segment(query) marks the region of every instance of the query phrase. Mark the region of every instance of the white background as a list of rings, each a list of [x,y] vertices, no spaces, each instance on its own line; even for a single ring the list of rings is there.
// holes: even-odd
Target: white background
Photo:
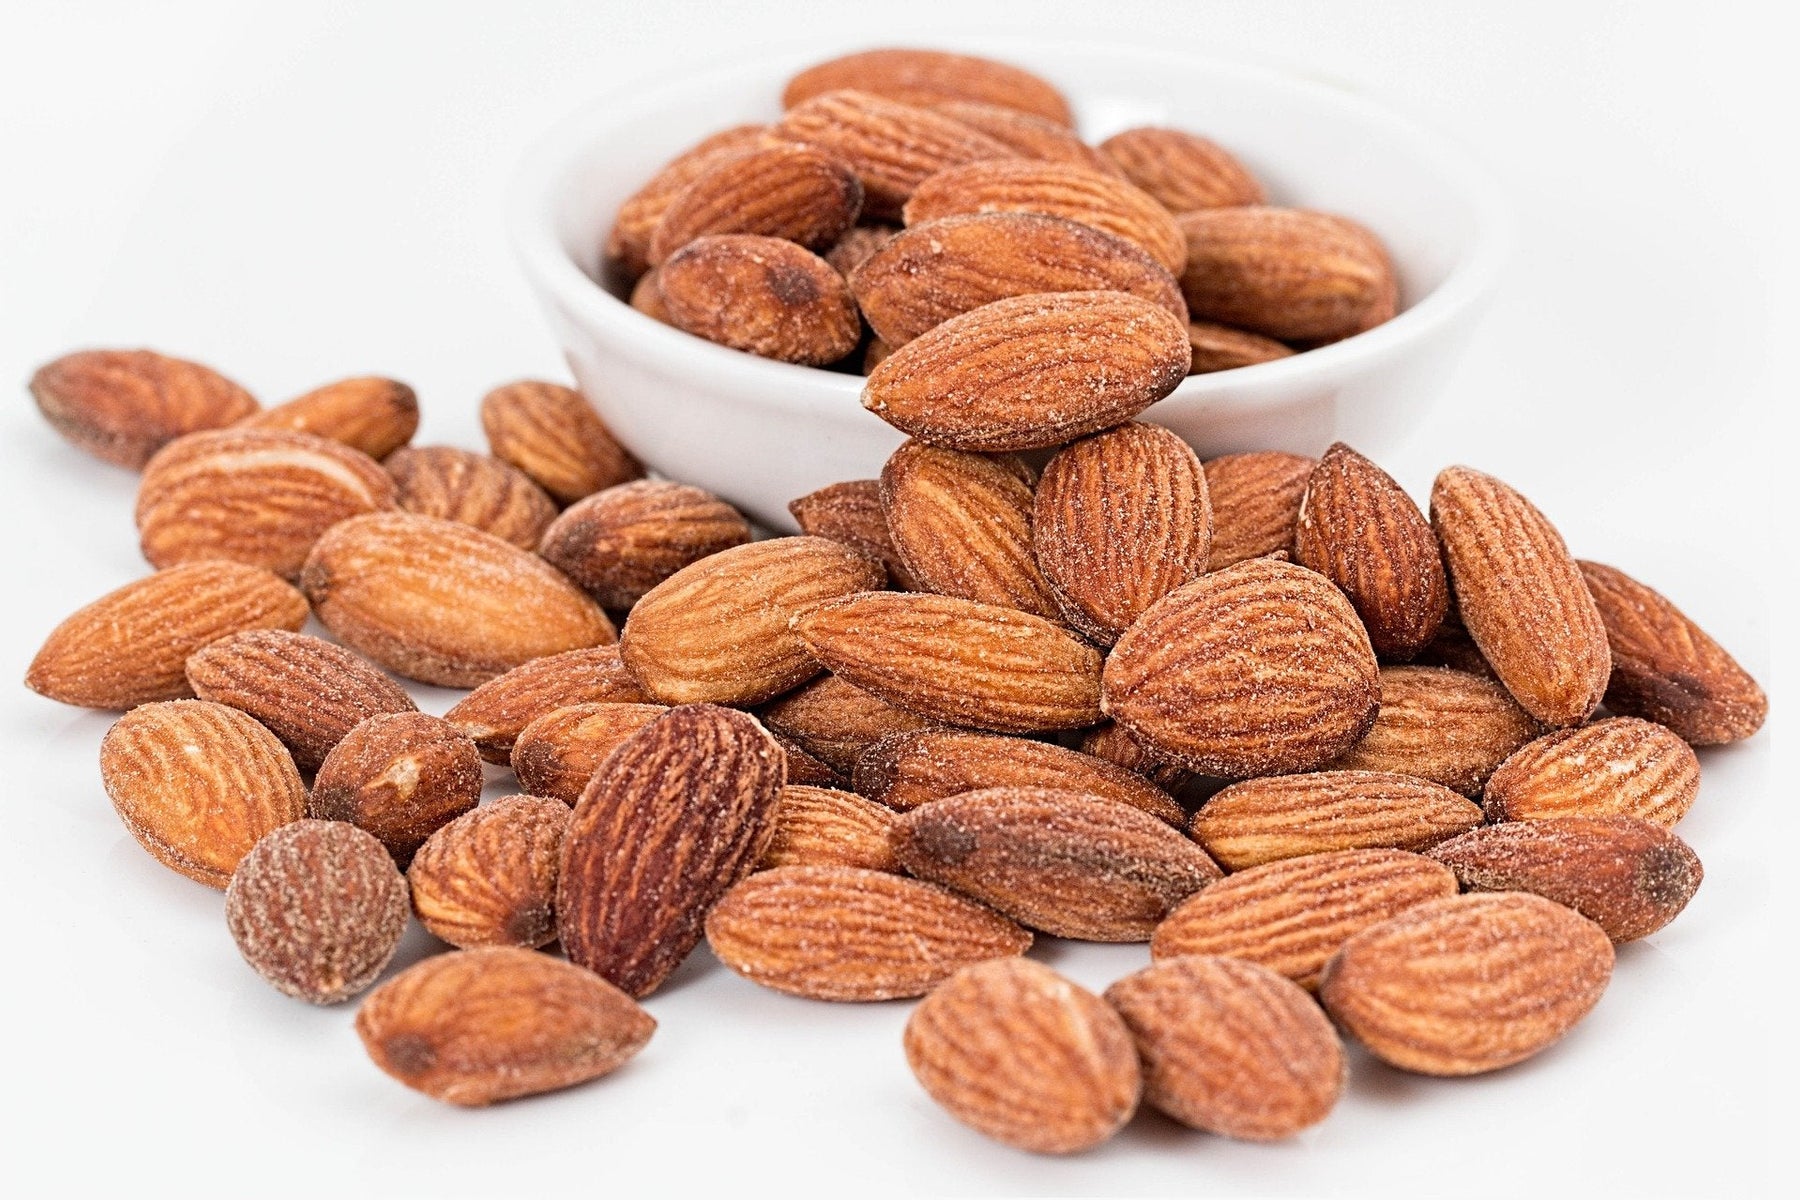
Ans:
[[[1521,215],[1518,263],[1442,405],[1387,467],[1421,497],[1438,465],[1463,460],[1512,480],[1553,516],[1579,554],[1617,563],[1667,592],[1769,681],[1775,588],[1794,537],[1777,504],[1792,426],[1795,248],[1791,42],[1746,5],[1033,3],[707,4],[0,5],[0,355],[4,579],[0,674],[16,681],[47,630],[76,606],[142,573],[130,517],[135,477],[78,455],[40,423],[22,389],[34,366],[73,347],[147,345],[210,362],[273,403],[332,377],[379,371],[414,383],[426,410],[420,441],[480,445],[473,405],[489,385],[526,374],[562,378],[558,357],[508,257],[501,204],[517,156],[544,128],[597,92],[802,38],[944,44],[960,30],[1144,42],[1276,62],[1368,92],[1450,131],[1493,169]],[[0,1189],[20,1195],[108,1186],[136,1194],[641,1194],[691,1192],[1484,1196],[1762,1194],[1791,1111],[1785,975],[1795,938],[1775,912],[1792,886],[1791,777],[1774,773],[1775,720],[1752,744],[1705,754],[1702,797],[1681,831],[1706,861],[1706,885],[1678,924],[1621,954],[1616,980],[1594,1016],[1562,1045],[1521,1068],[1456,1083],[1405,1076],[1357,1056],[1346,1099],[1327,1123],[1282,1146],[1235,1145],[1146,1115],[1108,1147],[1071,1161],[1034,1158],[983,1141],[938,1113],[909,1077],[898,1045],[905,1005],[823,1006],[758,991],[700,953],[650,1005],[662,1028],[645,1053],[609,1081],[479,1113],[449,1109],[397,1086],[367,1063],[350,1028],[353,1006],[317,1010],[277,996],[243,966],[223,926],[220,897],[159,867],[125,835],[99,787],[94,754],[109,719],[1,686],[7,773],[0,797],[0,925],[6,936],[0,1000]],[[1041,955],[1096,989],[1144,961],[1142,948],[1048,945]],[[427,950],[416,930],[401,961]]]

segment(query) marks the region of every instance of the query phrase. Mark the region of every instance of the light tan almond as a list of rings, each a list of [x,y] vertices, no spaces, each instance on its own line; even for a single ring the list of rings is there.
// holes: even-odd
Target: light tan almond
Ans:
[[[1179,214],[1197,209],[1262,204],[1266,198],[1262,186],[1241,162],[1228,151],[1211,140],[1180,130],[1147,126],[1127,129],[1101,142],[1099,149],[1136,186],[1152,196],[1171,212]]]
[[[1190,374],[1203,374],[1239,368],[1292,356],[1296,351],[1279,341],[1212,322],[1189,321],[1188,331],[1191,353]]]
[[[1384,666],[1380,672],[1380,708],[1367,734],[1344,756],[1331,765],[1335,768],[1392,772],[1427,779],[1470,797],[1479,796],[1489,776],[1508,756],[1544,731],[1495,680],[1440,666]]]
[[[768,728],[795,741],[835,771],[847,775],[856,768],[859,757],[869,747],[887,737],[932,727],[929,719],[889,703],[828,673],[764,707],[758,714]]]
[[[473,739],[486,762],[508,765],[516,738],[532,721],[556,709],[582,703],[638,703],[650,699],[623,664],[617,645],[607,645],[536,658],[479,686],[447,712],[444,717]]]
[[[622,446],[583,396],[572,388],[538,381],[522,381],[493,389],[483,398],[480,408],[481,423],[493,455],[524,472],[557,501],[566,504],[598,491],[644,476],[642,465]]]
[[[281,430],[310,434],[343,443],[379,461],[409,442],[419,426],[419,409],[415,391],[405,383],[381,377],[367,376],[350,378],[327,384],[275,407],[251,415],[235,423],[237,427]]]
[[[431,835],[414,856],[407,872],[413,908],[426,930],[459,949],[493,945],[540,947],[555,939],[554,901],[561,846],[570,818],[568,807],[556,799],[518,794],[495,800],[457,818]]]
[[[908,573],[892,540],[882,507],[879,480],[855,480],[832,484],[789,502],[788,509],[803,533],[840,542],[883,562],[892,581],[904,590],[919,590]]]
[[[1344,218],[1311,210],[1258,206],[1197,209],[1178,217],[1186,246],[1182,284],[1193,319],[1212,321],[1284,341],[1335,339],[1365,329],[1374,315],[1386,315],[1394,290],[1391,265],[1372,234]]]
[[[404,511],[467,524],[527,550],[535,549],[541,536],[557,515],[555,502],[524,473],[497,458],[446,446],[400,448],[382,463],[397,484],[399,505]]]
[[[893,844],[896,817],[892,810],[856,794],[832,788],[790,784],[783,788],[776,812],[773,835],[759,863],[759,869],[793,866],[840,866],[892,872],[900,871]]]
[[[846,163],[821,150],[783,143],[722,160],[686,186],[664,210],[650,242],[648,260],[653,267],[698,237],[719,234],[753,234],[785,239],[820,253],[830,248],[854,223],[862,205],[862,183]]]
[[[701,488],[659,480],[641,480],[611,487],[575,503],[544,531],[537,551],[611,610],[627,610],[653,587],[693,562],[751,540],[750,525],[737,510]]]
[[[1229,872],[1265,863],[1340,850],[1385,848],[1419,851],[1481,824],[1482,810],[1466,798],[1427,780],[1378,772],[1334,770],[1251,779],[1229,786],[1211,797],[1193,817],[1189,833]]]
[[[132,469],[140,468],[166,444],[186,434],[231,425],[258,410],[257,402],[246,390],[206,366],[145,350],[91,350],[68,354],[36,370],[28,387],[43,416],[71,444],[106,461]]]
[[[554,798],[573,808],[598,768],[627,739],[669,710],[663,705],[635,703],[587,703],[554,709],[528,724],[514,741],[511,763],[521,786],[534,795]]]
[[[935,50],[903,48],[882,48],[853,53],[816,64],[791,77],[782,92],[782,107],[791,109],[822,93],[852,87],[911,104],[928,104],[947,100],[980,102],[1029,113],[1064,126],[1073,124],[1069,104],[1054,85],[1023,69],[990,59]]]
[[[1217,571],[1242,561],[1292,549],[1301,506],[1308,481],[1318,460],[1274,450],[1221,456],[1203,463],[1214,522],[1208,570]]]
[[[630,281],[647,272],[650,240],[665,211],[688,185],[719,163],[772,144],[768,126],[761,124],[743,124],[714,133],[670,160],[622,204],[601,248],[606,263]]]
[[[1504,761],[1488,779],[1482,801],[1491,821],[1512,821],[1564,817],[1633,816],[1668,827],[1678,823],[1692,806],[1699,788],[1700,766],[1693,749],[1668,728],[1636,718],[1612,718],[1576,729],[1555,731],[1527,744]]]

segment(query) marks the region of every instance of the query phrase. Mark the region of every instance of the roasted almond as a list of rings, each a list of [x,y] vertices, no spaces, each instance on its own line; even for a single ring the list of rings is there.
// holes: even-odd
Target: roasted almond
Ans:
[[[443,719],[416,711],[372,716],[349,731],[326,756],[318,771],[307,809],[314,818],[351,823],[375,835],[403,868],[417,849],[436,830],[477,806],[484,782],[480,759],[471,739]]]
[[[493,801],[459,817],[433,833],[417,851],[407,872],[413,909],[428,932],[454,946],[465,949],[485,945],[543,946],[556,938],[554,905],[562,842],[571,817],[567,806],[555,799],[518,794]]]
[[[1151,781],[1164,790],[1173,793],[1192,780],[1194,774],[1185,768],[1153,755],[1141,742],[1111,721],[1106,721],[1085,732],[1078,743],[1079,752],[1110,762]]]
[[[524,473],[497,458],[446,446],[405,447],[392,453],[383,464],[397,485],[399,506],[406,512],[468,524],[529,551],[537,547],[539,539],[557,515],[555,502]]]
[[[1332,764],[1334,768],[1390,772],[1425,778],[1468,796],[1479,796],[1489,776],[1508,756],[1544,731],[1512,698],[1506,690],[1490,678],[1448,668],[1425,666],[1384,666],[1380,672],[1380,707],[1370,731],[1345,755]]]
[[[663,165],[651,178],[622,204],[604,241],[603,256],[607,263],[630,279],[647,271],[650,242],[664,212],[689,184],[720,163],[771,144],[768,125],[746,124],[727,128],[702,140]]]
[[[71,444],[108,462],[134,469],[142,467],[164,445],[185,434],[228,426],[257,411],[258,403],[247,391],[206,366],[145,350],[93,350],[68,354],[38,369],[28,387],[44,418]]]
[[[683,567],[751,539],[750,525],[737,510],[701,488],[659,480],[641,480],[611,487],[575,503],[548,527],[537,546],[539,554],[575,581],[609,609],[624,610],[633,606],[644,594]]]
[[[1634,718],[1610,718],[1578,729],[1558,730],[1528,743],[1505,760],[1488,779],[1482,800],[1490,821],[1515,821],[1562,817],[1635,816],[1667,827],[1676,824],[1691,808],[1699,788],[1700,770],[1696,754],[1684,740],[1663,726]]]
[[[1118,168],[1099,150],[1082,141],[1066,122],[1054,120],[1000,104],[963,100],[932,101],[928,106],[1004,144],[1016,157],[1043,161],[1062,162],[1110,173],[1117,173]]]
[[[1180,215],[1178,228],[1185,237],[1185,267],[1176,265],[1192,316],[1286,341],[1334,339],[1359,331],[1390,302],[1394,287],[1391,266],[1372,234],[1342,217],[1302,209],[1256,206],[1195,209]]]
[[[779,144],[720,161],[685,187],[663,212],[649,245],[648,261],[655,266],[698,237],[719,234],[753,234],[789,240],[820,253],[830,248],[854,223],[862,205],[862,183],[847,164],[826,152],[798,145]]]
[[[917,590],[901,559],[891,537],[882,507],[879,480],[854,480],[832,484],[789,502],[788,510],[803,533],[839,542],[882,562],[894,583],[905,590]]]
[[[585,703],[637,703],[650,699],[625,667],[616,644],[540,657],[478,686],[446,713],[444,718],[473,739],[486,762],[508,765],[516,738],[532,721],[558,708]]]
[[[1340,850],[1381,848],[1420,850],[1480,825],[1483,811],[1470,800],[1430,781],[1380,772],[1335,770],[1252,779],[1228,786],[1206,801],[1191,821],[1190,833],[1226,870],[1235,871],[1275,861]]]
[[[534,720],[521,731],[513,746],[511,764],[522,788],[535,795],[555,798],[572,807],[576,804],[596,770],[619,745],[668,710],[666,706],[640,703],[586,703],[555,709]]]
[[[813,65],[793,76],[783,88],[782,107],[791,109],[820,94],[851,87],[911,104],[928,104],[943,101],[972,101],[1030,113],[1065,127],[1073,123],[1067,101],[1051,83],[1023,69],[990,59],[935,50],[903,48],[880,48],[845,55]]]
[[[845,232],[823,256],[848,281],[860,265],[899,231],[898,227],[881,223],[854,226]]]
[[[814,756],[796,741],[778,732],[770,730],[770,735],[783,750],[788,768],[788,780],[791,785],[798,785],[837,789],[848,787],[848,780],[827,764]]]
[[[1099,151],[1132,182],[1176,215],[1203,208],[1261,205],[1265,198],[1262,186],[1235,156],[1211,140],[1181,130],[1146,126],[1130,128],[1102,141]]]
[[[1203,463],[1214,522],[1208,569],[1215,572],[1242,561],[1292,549],[1302,501],[1316,460],[1304,456],[1274,451],[1260,451],[1221,456]]]
[[[638,278],[629,295],[629,304],[634,309],[665,325],[673,325],[661,292],[657,270],[651,269]]]
[[[392,379],[370,376],[349,378],[324,385],[280,405],[253,414],[235,423],[237,427],[281,430],[310,434],[339,442],[380,461],[410,441],[420,421],[416,394],[410,386]]]
[[[782,789],[776,812],[773,835],[758,865],[760,870],[786,866],[841,866],[893,872],[899,870],[893,844],[896,817],[892,810],[856,794],[832,788],[790,784]]]
[[[480,404],[481,423],[493,455],[524,472],[558,502],[566,504],[598,491],[644,476],[642,465],[621,445],[584,397],[572,388],[540,381],[521,381],[491,390]]]
[[[758,715],[768,728],[793,740],[834,770],[847,775],[854,770],[864,750],[884,738],[931,727],[931,720],[883,700],[828,673],[764,707]]]
[[[781,361],[820,366],[840,360],[855,350],[862,329],[855,304],[844,278],[824,260],[795,243],[776,238],[742,234],[696,237],[659,267],[658,288],[671,323],[687,332],[728,347]]]
[[[1279,341],[1212,322],[1189,321],[1188,334],[1191,349],[1190,374],[1204,374],[1247,366],[1291,356],[1296,351]]]

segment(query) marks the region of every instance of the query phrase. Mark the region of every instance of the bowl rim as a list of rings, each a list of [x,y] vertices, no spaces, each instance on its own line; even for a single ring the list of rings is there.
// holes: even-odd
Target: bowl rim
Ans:
[[[1439,284],[1384,324],[1334,343],[1267,362],[1186,377],[1162,402],[1239,394],[1241,388],[1278,389],[1356,373],[1441,328],[1491,293],[1511,254],[1516,222],[1497,181],[1459,142],[1416,117],[1301,69],[1125,43],[1077,43],[1060,39],[945,37],[936,40],[952,52],[984,53],[1029,65],[1032,51],[1127,57],[1179,69],[1285,88],[1385,129],[1457,191],[1473,213],[1469,241]],[[739,373],[746,386],[759,386],[772,407],[811,410],[822,396],[841,404],[843,396],[861,393],[865,380],[859,375],[768,359],[694,337],[640,312],[586,273],[565,249],[556,231],[556,211],[567,177],[600,133],[657,109],[698,87],[763,77],[810,54],[821,60],[856,51],[840,39],[816,39],[771,46],[748,62],[741,56],[717,60],[653,86],[632,82],[597,94],[549,128],[522,155],[507,196],[506,213],[512,249],[532,282],[585,322],[615,338],[635,341],[646,353],[687,358],[689,368]]]

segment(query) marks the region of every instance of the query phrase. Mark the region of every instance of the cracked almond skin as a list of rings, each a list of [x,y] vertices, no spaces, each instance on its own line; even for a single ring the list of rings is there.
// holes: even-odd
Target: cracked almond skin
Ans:
[[[1234,784],[1215,794],[1194,814],[1189,834],[1230,872],[1275,861],[1349,849],[1394,849],[1419,851],[1482,824],[1483,810],[1468,799],[1430,781],[1380,772],[1333,770],[1253,779]]]
[[[1401,665],[1380,668],[1380,708],[1366,736],[1333,764],[1333,768],[1392,772],[1431,780],[1469,797],[1478,797],[1489,776],[1507,757],[1545,731],[1494,679],[1445,667]]]
[[[1134,1036],[1144,1070],[1146,1103],[1189,1127],[1242,1140],[1273,1141],[1288,1137],[1325,1119],[1337,1102],[1348,1074],[1342,1045],[1335,1030],[1307,993],[1288,979],[1257,964],[1233,958],[1195,955],[1166,959],[1115,982],[1104,994]]]
[[[1362,619],[1376,653],[1387,659],[1409,660],[1433,638],[1448,612],[1449,596],[1439,543],[1428,520],[1402,488],[1380,467],[1341,442],[1332,445],[1311,473],[1298,517],[1293,550],[1295,562],[1327,577],[1346,594]]]
[[[557,516],[557,506],[541,488],[521,471],[495,457],[446,446],[404,447],[392,453],[382,464],[396,482],[399,507],[406,512],[467,524],[529,551],[535,549],[542,534]]]
[[[686,187],[720,163],[771,145],[768,125],[746,124],[727,128],[705,138],[664,164],[652,177],[622,203],[601,247],[606,264],[632,281],[649,271],[649,245],[663,214]]]
[[[1191,353],[1189,374],[1204,374],[1233,369],[1292,356],[1295,352],[1292,348],[1276,340],[1211,322],[1189,321],[1188,331]]]
[[[932,101],[927,106],[1004,144],[1017,158],[1066,163],[1108,173],[1119,173],[1116,165],[1096,148],[1085,143],[1067,124],[998,104],[960,100]]]
[[[554,904],[562,842],[571,818],[568,807],[559,800],[533,795],[503,797],[462,815],[433,833],[417,851],[407,871],[413,910],[429,933],[460,949],[499,945],[537,948],[556,939]]]
[[[720,234],[752,234],[789,240],[817,253],[827,251],[854,223],[863,203],[862,183],[848,165],[828,153],[800,145],[780,144],[723,160],[687,185],[665,209],[651,238],[647,259],[654,268],[697,237]]]
[[[760,709],[758,716],[771,731],[789,737],[835,771],[847,775],[854,771],[863,752],[882,739],[933,727],[931,720],[878,698],[828,673]]]
[[[644,476],[643,467],[615,437],[584,397],[573,388],[540,381],[520,381],[496,388],[485,395],[480,406],[481,423],[493,455],[522,471],[558,502],[566,505],[593,493]]]
[[[1168,824],[1134,807],[1079,792],[1033,787],[1002,787],[967,792],[931,802],[899,818],[895,854],[909,873],[978,899],[1027,926],[1055,936],[1102,942],[1146,941],[1172,908],[1223,875],[1209,857]]]
[[[794,75],[783,88],[782,106],[789,110],[820,94],[852,87],[909,104],[935,104],[947,101],[963,101],[994,105],[1033,115],[1064,127],[1074,123],[1069,105],[1055,85],[1021,68],[986,58],[925,49],[881,48],[844,55],[811,66]]]
[[[1124,130],[1100,143],[1099,150],[1129,180],[1175,214],[1206,208],[1259,205],[1266,201],[1261,184],[1235,156],[1211,140],[1181,130],[1146,126]]]
[[[1757,732],[1766,717],[1768,704],[1766,693],[1725,649],[1662,595],[1614,567],[1581,560],[1577,563],[1600,613],[1610,646],[1612,666],[1604,702],[1615,715],[1640,717],[1669,727],[1692,745],[1716,745],[1742,740]]]
[[[312,817],[351,823],[375,835],[404,869],[417,849],[435,830],[477,807],[484,782],[480,759],[470,738],[442,719],[419,711],[372,716],[349,731],[326,756],[317,773],[308,806]]]
[[[1203,463],[1214,524],[1207,570],[1215,572],[1242,561],[1292,550],[1304,493],[1317,459],[1276,451],[1259,451],[1215,457]]]
[[[928,444],[969,451],[1002,452],[1051,447],[1125,422],[1169,393],[1185,378],[1191,356],[1184,325],[1161,307],[1126,293],[1096,291],[1010,297],[953,317],[891,353],[868,377],[862,396],[863,406],[903,432]]]
[[[419,408],[415,390],[400,381],[368,375],[331,382],[279,405],[250,415],[234,424],[238,428],[272,429],[309,434],[337,441],[379,461],[410,442],[419,424]]]
[[[105,461],[131,469],[139,469],[166,444],[186,434],[228,426],[258,411],[258,402],[240,386],[204,365],[145,350],[88,350],[65,355],[36,370],[28,387],[43,416],[70,444]]]
[[[347,646],[404,677],[446,687],[473,687],[540,657],[616,641],[614,628],[599,605],[541,558],[468,525],[406,513],[383,513],[342,521],[320,538],[301,573],[301,585],[321,622]]]
[[[404,880],[380,842],[364,831],[342,822],[308,819],[284,825],[261,838],[233,872],[225,896],[226,922],[244,960],[282,994],[316,1004],[336,1004],[369,987],[394,955],[409,919],[408,891]]]
[[[1171,273],[1135,243],[1071,220],[1034,213],[994,212],[947,217],[913,226],[887,240],[868,256],[848,279],[858,304],[875,334],[892,349],[903,345],[948,319],[1000,299],[1029,294],[1092,291],[1123,291],[1160,306],[1185,323],[1188,310]]]
[[[1692,748],[1668,728],[1636,718],[1610,718],[1576,729],[1554,731],[1523,746],[1496,768],[1484,787],[1483,804],[1489,819],[1498,822],[1564,817],[1634,816],[1669,828],[1681,820],[1693,805],[1700,783],[1700,765]]]
[[[135,518],[143,554],[157,568],[193,561],[223,559],[264,567],[290,579],[297,576],[317,540],[332,526],[354,516],[396,508],[396,484],[375,460],[340,443],[310,435],[267,430],[226,429],[188,435],[167,445],[146,464],[137,496]]]
[[[903,1046],[912,1072],[926,1092],[957,1121],[1004,1144],[1040,1154],[1068,1154],[1090,1149],[1111,1138],[1135,1113],[1143,1086],[1137,1048],[1122,1019],[1107,1003],[1042,964],[1018,957],[968,965],[932,991],[907,1019]]]
[[[624,741],[669,710],[663,705],[636,703],[588,703],[554,709],[528,724],[514,743],[511,764],[522,788],[535,795],[554,798],[573,808],[601,763]]]
[[[727,347],[783,362],[821,366],[841,360],[854,351],[862,333],[860,318],[846,281],[828,262],[798,244],[778,238],[744,234],[720,234],[695,238],[658,267],[658,289],[671,323],[686,332]]]
[[[1081,632],[1101,645],[1111,645],[1155,601],[1205,572],[1213,529],[1204,471],[1197,456],[1177,435],[1162,427],[1132,422],[1079,441],[1058,452],[1048,463],[1035,491],[1032,528],[1037,559],[1065,617]]]
[[[892,539],[882,506],[879,480],[846,481],[832,484],[789,502],[788,510],[803,533],[839,542],[881,561],[895,586],[908,591],[919,590],[907,570]]]
[[[991,909],[936,885],[880,871],[835,866],[785,866],[755,873],[727,892],[706,916],[706,936],[713,953],[736,973],[764,987],[805,998],[838,1001],[876,1001],[924,995],[965,965],[1023,954],[1033,942],[1031,933]]]
[[[670,704],[711,703],[751,705],[782,695],[821,672],[821,665],[790,625],[795,616],[825,601],[882,586],[885,578],[878,562],[840,544],[820,537],[776,538],[737,546],[687,566],[645,594],[626,619],[620,645],[623,661],[651,698]]]
[[[611,610],[628,610],[647,592],[680,569],[709,556],[751,540],[751,527],[739,511],[701,488],[659,480],[640,480],[612,487],[574,503],[544,531],[537,552]]]
[[[782,789],[775,816],[773,835],[758,864],[758,870],[789,866],[842,866],[897,873],[901,869],[894,853],[896,815],[891,809],[856,794],[839,789],[791,784]]]
[[[768,844],[786,772],[784,753],[755,720],[744,713],[711,705],[686,705],[666,713],[621,744],[592,779],[576,807],[563,845],[556,904],[559,940],[572,961],[593,970],[636,998],[652,993],[700,941],[706,911],[759,861]]]
[[[96,599],[61,622],[48,636],[26,671],[25,686],[54,701],[83,707],[124,710],[143,703],[190,698],[195,694],[184,670],[190,655],[222,637],[256,629],[300,630],[310,612],[301,593],[269,571],[233,562],[210,561],[175,566],[135,581]]]
[[[370,663],[342,647],[319,638],[283,630],[252,630],[223,637],[201,648],[187,659],[186,676],[197,698],[225,704],[248,713],[272,731],[289,750],[301,771],[315,772],[331,749],[362,721],[381,714],[416,711],[416,705],[401,687]]]
[[[1105,665],[1103,706],[1105,713],[1155,753],[1202,773],[1235,778],[1314,769],[1332,761],[1360,740],[1375,719],[1379,698],[1378,667],[1367,634],[1346,598],[1323,577],[1289,563],[1257,558],[1205,576],[1170,593],[1147,609],[1117,642]]]
[[[992,788],[1046,788],[1083,793],[1138,809],[1172,825],[1185,825],[1186,814],[1162,788],[1130,770],[1106,760],[1046,742],[950,729],[928,729],[886,738],[867,749],[856,763],[855,782],[857,791],[893,809],[908,810],[966,792]]]
[[[1610,979],[1614,961],[1613,945],[1599,926],[1564,906],[1532,894],[1501,892],[1458,896],[1418,905],[1349,939],[1327,965],[1319,987],[1320,1000],[1335,1021],[1381,1059],[1404,1070],[1436,1076],[1465,1076],[1498,1069],[1527,1059],[1562,1038],[1595,1006]]]
[[[882,699],[935,720],[992,731],[1019,733],[1078,728],[1098,721],[1101,656],[1095,649],[1050,621],[1017,610],[932,594],[866,592],[816,604],[794,618],[793,630],[824,668]]]
[[[486,947],[436,956],[414,965],[369,994],[354,1023],[366,1050],[378,1068],[407,1086],[450,1104],[473,1107],[572,1086],[610,1073],[639,1052],[655,1031],[656,1021],[629,997],[591,972],[545,954],[516,947]]]
[[[151,855],[177,873],[223,891],[240,861],[266,833],[306,816],[306,791],[291,757],[276,737],[246,713],[199,699],[144,704],[123,715],[107,732],[100,747],[100,772],[106,792],[127,829]]]
[[[1581,725],[1601,702],[1613,666],[1605,626],[1589,589],[1558,531],[1530,501],[1502,481],[1465,467],[1449,467],[1438,474],[1431,496],[1431,522],[1441,542],[1461,620],[1502,683],[1528,712],[1546,725],[1557,727]]]
[[[1326,341],[1348,336],[1370,325],[1372,316],[1384,315],[1394,290],[1392,269],[1378,241],[1366,230],[1343,217],[1307,210],[1256,205],[1201,209],[1183,213],[1176,221],[1185,238],[1185,266],[1176,266],[1193,319],[1215,322],[1284,341]]]
[[[1349,937],[1421,903],[1458,894],[1458,878],[1449,868],[1422,855],[1388,849],[1358,849],[1311,854],[1262,864],[1231,874],[1184,901],[1156,928],[1149,944],[1155,961],[1196,954],[1228,957],[1256,963],[1312,991],[1326,962]]]
[[[444,718],[474,740],[484,761],[507,766],[517,737],[532,721],[556,709],[583,703],[641,703],[650,699],[624,665],[616,644],[539,657],[480,685],[447,711]]]

